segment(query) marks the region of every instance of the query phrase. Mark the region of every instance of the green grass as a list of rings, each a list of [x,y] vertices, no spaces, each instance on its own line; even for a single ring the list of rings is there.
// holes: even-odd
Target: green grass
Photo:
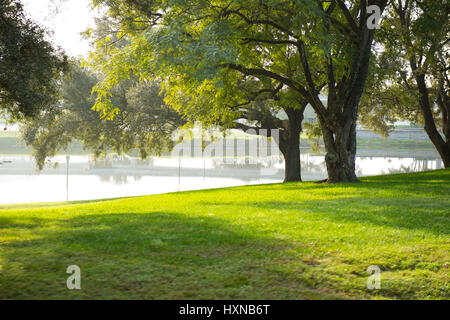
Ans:
[[[0,207],[0,299],[86,299],[313,299],[336,298],[450,299],[449,263],[450,241],[450,169],[422,173],[392,175],[364,178],[362,183],[327,185],[311,183],[275,184],[168,194],[81,203],[29,205]],[[66,285],[66,267],[73,264],[81,267],[81,290],[67,290]],[[381,267],[381,290],[366,289],[367,268],[370,264]]]

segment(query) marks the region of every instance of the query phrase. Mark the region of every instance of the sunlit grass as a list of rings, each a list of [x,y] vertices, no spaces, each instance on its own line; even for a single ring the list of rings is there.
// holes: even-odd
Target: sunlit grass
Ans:
[[[363,183],[327,185],[311,183],[276,184],[176,193],[93,202],[0,207],[0,298],[34,299],[111,298],[134,299],[289,299],[358,298],[414,298],[441,299],[450,298],[449,266],[450,258],[450,169],[429,172],[363,178]],[[81,290],[67,290],[65,269],[72,264],[80,265],[82,274]],[[369,275],[366,271],[369,265],[377,265],[382,269],[380,290],[367,290],[366,282]]]

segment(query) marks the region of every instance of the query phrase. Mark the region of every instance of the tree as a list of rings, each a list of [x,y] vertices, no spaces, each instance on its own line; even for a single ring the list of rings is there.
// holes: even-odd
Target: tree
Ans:
[[[393,0],[392,5],[384,21],[382,30],[379,34],[379,40],[384,49],[377,57],[378,64],[373,68],[378,81],[364,97],[365,110],[364,115],[370,114],[378,121],[371,124],[377,128],[386,128],[386,123],[398,120],[408,120],[414,123],[423,124],[426,132],[442,158],[445,167],[450,167],[450,79],[449,75],[450,49],[450,21],[449,16],[450,4],[445,0],[422,1],[411,0],[405,1]]]
[[[359,102],[367,76],[367,71],[375,30],[366,24],[372,17],[367,11],[367,6],[377,5],[382,13],[388,0],[355,1],[351,3],[340,0],[324,1],[306,0],[288,1],[280,0],[267,2],[257,1],[163,1],[140,1],[94,0],[94,4],[107,6],[109,15],[120,25],[119,33],[130,38],[130,45],[123,51],[110,52],[111,59],[100,64],[109,76],[96,87],[99,96],[95,106],[110,113],[107,95],[118,79],[132,72],[145,77],[161,79],[167,91],[166,99],[173,105],[194,114],[200,112],[224,123],[231,123],[235,118],[230,110],[235,106],[240,107],[246,100],[239,87],[240,81],[257,80],[259,84],[259,91],[268,94],[287,92],[290,97],[296,96],[296,104],[290,99],[292,110],[300,110],[309,102],[316,112],[320,121],[327,153],[326,158],[329,182],[348,181],[357,181],[355,170],[356,140],[356,122]],[[320,101],[320,93],[328,93],[328,102],[326,106]],[[97,43],[99,48],[106,50],[108,39]],[[98,59],[93,55],[92,64],[99,63]],[[232,106],[229,101],[237,102]],[[295,117],[297,122],[302,117]]]
[[[62,73],[66,70],[67,64],[66,57],[61,50],[53,48],[51,44],[45,40],[45,31],[37,25],[25,17],[21,3],[14,0],[0,0],[0,109],[7,113],[10,117],[17,120],[21,118],[35,116],[48,105],[54,103],[57,98],[57,81]]]
[[[149,76],[168,81],[165,87],[170,93],[165,97],[169,104],[173,105],[180,111],[198,121],[202,121],[206,125],[220,125],[225,128],[253,129],[256,134],[264,130],[269,132],[274,129],[278,129],[280,133],[277,142],[285,158],[285,181],[301,181],[300,164],[300,151],[299,147],[301,126],[304,110],[308,102],[297,95],[293,100],[295,92],[263,77],[254,77],[234,71],[227,75],[226,90],[221,90],[207,82],[180,79],[177,84],[168,80],[166,76],[158,77],[154,75]],[[138,49],[135,42],[140,35],[141,28],[137,25],[132,23],[134,19],[117,16],[114,11],[110,14],[116,19],[109,25],[116,26],[107,34],[103,33],[101,38],[98,33],[94,36],[97,46],[96,54],[91,57],[91,65],[110,75],[96,89],[100,96],[95,106],[106,113],[114,111],[107,97],[108,90],[114,86],[117,80],[127,76],[131,73],[136,73],[148,78],[151,71],[140,67],[132,56]],[[125,48],[115,48],[118,35],[121,39],[128,38],[131,44]],[[289,59],[283,52],[283,46],[277,54],[280,55],[280,68]],[[280,110],[285,113],[287,119],[279,118]],[[110,3],[112,11],[115,3]],[[125,12],[122,7],[121,14]],[[238,120],[246,120],[245,123]]]
[[[356,142],[356,125],[359,103],[368,74],[368,68],[375,31],[368,23],[373,17],[368,13],[368,7],[375,6],[382,13],[388,1],[356,1],[352,3],[338,0],[329,2],[321,2],[320,9],[323,16],[311,23],[304,25],[305,31],[309,36],[299,42],[301,61],[306,80],[306,96],[309,96],[310,102],[318,117],[321,127],[325,148],[327,153],[325,157],[328,173],[328,182],[348,181],[353,182],[358,181],[355,172]],[[328,97],[326,106],[320,101],[319,96],[322,87],[325,87]],[[318,58],[316,64],[312,65],[310,61],[316,60],[316,54]],[[329,36],[324,39],[326,33]]]
[[[72,61],[70,70],[61,85],[61,102],[53,105],[36,117],[26,120],[22,128],[22,135],[26,143],[32,147],[38,168],[42,169],[47,158],[55,155],[60,150],[65,150],[74,139],[82,142],[85,148],[93,151],[96,157],[104,155],[109,151],[114,151],[120,154],[126,153],[137,147],[140,157],[145,158],[154,153],[158,154],[173,146],[172,133],[186,122],[181,116],[163,102],[163,96],[159,95],[161,89],[157,83],[139,82],[135,79],[123,81],[111,92],[112,103],[120,110],[112,120],[102,119],[97,111],[91,110],[96,96],[91,94],[93,86],[99,81],[97,75],[85,68],[80,67],[78,61]]]

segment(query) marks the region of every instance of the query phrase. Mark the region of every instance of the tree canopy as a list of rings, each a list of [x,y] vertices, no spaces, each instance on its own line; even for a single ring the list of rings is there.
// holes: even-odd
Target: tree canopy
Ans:
[[[91,150],[96,157],[104,155],[111,151],[121,154],[129,152],[134,148],[138,149],[141,157],[145,158],[153,153],[157,154],[173,146],[172,133],[186,122],[181,116],[163,102],[163,95],[159,94],[161,89],[158,83],[143,82],[139,83],[137,79],[123,80],[111,93],[111,101],[120,110],[114,118],[110,120],[102,119],[97,112],[92,109],[96,96],[91,94],[93,86],[99,81],[98,75],[86,68],[80,67],[79,61],[73,61],[70,65],[70,70],[62,82],[60,95],[61,99],[57,104],[51,105],[40,115],[27,120],[22,128],[22,135],[26,143],[32,147],[38,168],[42,169],[47,158],[55,155],[58,151],[67,149],[71,142],[77,140],[83,143],[85,149]]]
[[[166,91],[166,101],[178,109],[201,118],[205,121],[231,123],[237,118],[236,110],[241,111],[243,105],[261,95],[275,97],[285,95],[289,96],[290,109],[301,110],[306,102],[312,105],[320,120],[327,152],[327,166],[330,182],[341,181],[357,181],[354,169],[356,149],[356,135],[355,131],[359,100],[367,77],[367,69],[375,30],[368,25],[369,20],[373,20],[367,10],[368,6],[377,5],[381,13],[388,1],[324,1],[304,0],[290,1],[280,0],[267,2],[257,1],[157,1],[141,1],[93,0],[94,5],[105,6],[110,17],[117,25],[117,36],[130,38],[130,44],[119,50],[110,46],[110,36],[97,41],[97,50],[90,58],[91,65],[96,66],[108,76],[95,87],[98,95],[95,107],[107,114],[114,114],[114,108],[109,99],[109,92],[119,80],[132,74],[137,74],[142,78],[159,78]],[[257,84],[249,98],[248,90],[242,90],[248,83]],[[321,93],[328,93],[328,102],[325,106],[320,98]]]
[[[444,0],[418,1],[414,0],[406,1],[393,0],[384,20],[382,27],[377,37],[382,49],[375,56],[372,80],[363,99],[363,122],[373,128],[386,134],[389,129],[389,124],[399,120],[406,120],[423,125],[425,130],[441,156],[445,166],[450,167],[450,36],[450,4]]]
[[[46,34],[45,30],[26,17],[20,2],[16,0],[0,0],[0,111],[6,112],[9,117],[16,119],[34,116],[57,100],[58,84],[57,82],[62,72],[66,71],[67,63],[66,57],[61,49],[55,49],[46,39]]]

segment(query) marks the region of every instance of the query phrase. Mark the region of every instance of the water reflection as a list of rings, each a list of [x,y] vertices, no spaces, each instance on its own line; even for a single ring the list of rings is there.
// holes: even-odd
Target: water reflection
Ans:
[[[0,203],[64,201],[68,195],[69,200],[84,200],[153,194],[177,191],[234,186],[252,184],[282,182],[284,171],[284,162],[277,156],[271,156],[261,159],[250,161],[246,159],[200,158],[171,159],[165,158],[154,158],[144,161],[129,157],[111,157],[101,161],[93,161],[85,156],[71,156],[69,167],[69,187],[66,191],[66,172],[67,166],[65,156],[54,158],[60,164],[55,168],[50,164],[40,174],[36,173],[34,163],[30,157],[0,157]],[[366,156],[357,158],[356,171],[359,176],[421,171],[442,168],[442,161],[433,156],[428,158],[394,157],[373,157]],[[326,167],[322,156],[303,154],[301,160],[303,181],[326,179]]]

